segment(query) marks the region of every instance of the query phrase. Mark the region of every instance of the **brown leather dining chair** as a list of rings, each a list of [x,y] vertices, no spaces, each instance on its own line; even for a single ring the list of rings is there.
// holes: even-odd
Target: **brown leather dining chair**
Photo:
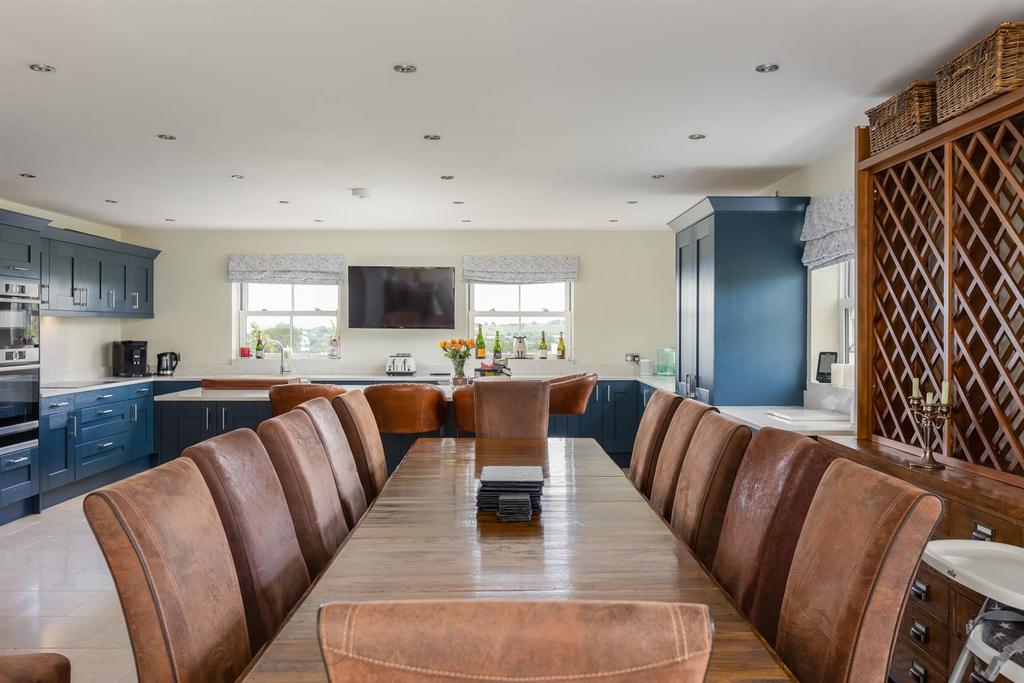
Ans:
[[[324,398],[315,398],[300,405],[299,409],[307,414],[320,438],[329,460],[347,524],[351,530],[367,510],[367,502],[351,448],[337,415],[328,400]]]
[[[387,467],[383,445],[373,412],[362,390],[353,390],[332,399],[332,406],[343,428],[353,455],[355,463],[367,502],[372,503],[382,490],[388,479]]]
[[[581,373],[581,374],[559,377],[552,380],[550,386],[550,394],[549,411],[551,415],[581,415],[585,413],[591,396],[597,384],[598,378],[597,373]]]
[[[442,681],[573,681],[577,683],[701,683],[705,678],[713,642],[713,626],[707,605],[658,602],[536,601],[425,601],[330,603],[320,607],[319,624],[320,645],[331,683],[438,683]]]
[[[282,415],[294,409],[303,403],[317,397],[325,398],[329,401],[335,397],[345,393],[345,389],[336,385],[313,383],[294,383],[292,384],[283,384],[271,387],[269,391],[269,396],[274,416]]]
[[[66,656],[56,653],[28,653],[18,654],[0,655],[0,683],[71,683],[71,664]]]
[[[460,435],[465,434],[473,434],[475,431],[475,411],[473,385],[462,385],[454,388],[452,392],[452,402],[456,426]]]
[[[545,439],[548,433],[550,389],[548,381],[478,381],[473,384],[475,416],[475,435],[479,438],[526,438]]]
[[[750,428],[714,412],[705,412],[694,433],[680,470],[671,517],[671,527],[706,567],[710,567],[714,558],[725,513],[736,476],[751,437]]]
[[[812,501],[792,561],[779,619],[776,651],[798,680],[844,683],[885,680],[903,603],[925,546],[941,514],[942,503],[937,497],[895,478],[841,458],[830,464]]]
[[[195,463],[189,458],[178,458],[85,496],[84,512],[113,576],[127,625],[140,681],[179,681],[183,683],[218,683],[236,680],[247,665],[251,655],[243,603],[232,556],[216,505]]]
[[[711,571],[740,609],[769,643],[775,642],[780,609],[794,553],[808,509],[824,473],[834,458],[826,448],[813,439],[793,432],[771,428],[762,428],[751,439],[733,485]]]
[[[440,432],[446,420],[446,399],[444,391],[439,387],[434,385],[407,383],[393,383],[368,386],[363,389],[363,393],[370,406],[380,433],[399,434],[421,434],[431,432]]]
[[[248,429],[240,429],[209,439],[186,449],[181,456],[195,462],[211,493],[227,537],[238,579],[244,605],[251,649],[256,651],[271,638],[310,585],[310,577],[299,544],[282,487],[269,456],[255,432]]]
[[[667,429],[671,419],[682,400],[678,395],[662,390],[657,390],[651,397],[641,417],[634,443],[628,475],[636,488],[645,496],[649,496],[657,458]]]
[[[281,484],[302,553],[310,576],[315,578],[331,559],[347,535],[348,529],[328,457],[314,426],[305,412],[294,410],[282,415],[266,420],[258,426],[257,432],[270,458]]]
[[[682,401],[669,422],[654,469],[649,500],[653,509],[666,520],[670,520],[680,471],[694,433],[702,417],[708,412],[718,412],[716,408],[692,399],[687,399]]]

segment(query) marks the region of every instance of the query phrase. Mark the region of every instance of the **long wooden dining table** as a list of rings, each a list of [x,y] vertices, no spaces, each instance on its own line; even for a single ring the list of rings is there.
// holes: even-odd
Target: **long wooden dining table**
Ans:
[[[328,680],[317,639],[317,611],[322,604],[337,601],[441,599],[638,600],[690,602],[708,604],[716,627],[708,681],[792,680],[788,672],[686,546],[682,544],[593,439],[444,439],[417,440],[372,506],[281,630],[256,658],[246,676],[246,681],[291,683]],[[481,468],[488,465],[541,465],[545,474],[541,511],[530,522],[502,523],[492,514],[477,512],[475,498]]]

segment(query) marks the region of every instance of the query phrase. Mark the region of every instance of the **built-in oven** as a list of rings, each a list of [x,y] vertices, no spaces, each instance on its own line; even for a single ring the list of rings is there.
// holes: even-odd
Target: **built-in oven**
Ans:
[[[39,337],[39,283],[0,279],[0,452],[8,447],[36,439],[38,434],[40,374]]]

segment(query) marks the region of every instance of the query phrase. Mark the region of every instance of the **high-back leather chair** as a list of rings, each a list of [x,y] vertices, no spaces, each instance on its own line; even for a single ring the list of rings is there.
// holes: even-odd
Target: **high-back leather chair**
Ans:
[[[473,384],[475,416],[475,435],[479,438],[546,438],[548,433],[550,389],[548,381],[478,381]]]
[[[718,412],[716,408],[696,400],[686,399],[680,403],[670,421],[663,440],[654,470],[650,493],[650,505],[666,520],[671,517],[680,470],[693,436],[702,417],[708,412]]]
[[[942,511],[942,502],[935,496],[892,477],[841,458],[831,464],[822,479],[808,511],[791,566],[782,606],[775,649],[798,680],[837,682],[884,681],[904,600],[926,543]]]
[[[671,527],[689,547],[706,567],[710,567],[714,558],[725,513],[736,475],[751,437],[750,428],[714,412],[705,412],[694,433],[679,473],[671,519]]]
[[[56,653],[28,653],[22,654],[0,655],[0,683],[71,683],[71,668],[70,661],[63,655]]]
[[[216,683],[236,680],[247,665],[251,653],[247,632],[245,612],[231,552],[215,503],[195,463],[189,458],[179,458],[89,494],[84,500],[84,512],[107,562],[116,585],[131,640],[138,676],[141,681],[174,681],[184,683]]]
[[[354,390],[334,398],[332,402],[332,406],[341,423],[351,449],[367,502],[371,503],[382,490],[388,479],[387,467],[383,445],[375,418],[362,390]]]
[[[823,475],[833,458],[828,449],[809,437],[783,430],[762,427],[751,439],[733,485],[711,571],[737,605],[770,644],[775,640],[780,610],[793,556],[808,509]]]
[[[353,454],[340,421],[329,401],[324,398],[315,398],[300,405],[299,409],[306,413],[317,431],[329,460],[347,524],[351,530],[361,518],[368,506]]]
[[[347,535],[348,529],[327,454],[313,424],[305,412],[294,410],[282,415],[266,420],[258,426],[257,432],[269,456],[280,481],[304,559],[310,576],[316,577],[332,557]]]
[[[379,432],[395,434],[420,434],[430,432],[439,432],[446,420],[446,398],[444,392],[440,387],[433,385],[409,383],[393,383],[368,386],[363,389],[363,393],[373,413]]]
[[[650,398],[641,417],[634,443],[628,475],[636,488],[645,496],[649,496],[653,475],[663,440],[670,421],[682,400],[678,395],[662,390],[657,390]]]
[[[585,373],[555,378],[550,385],[550,401],[549,410],[551,415],[581,415],[586,412],[589,400],[597,384],[598,378],[597,373]]]
[[[332,603],[321,606],[319,618],[320,643],[331,683],[358,681],[365,683],[437,683],[441,681],[572,681],[576,683],[701,683],[705,678],[713,642],[713,627],[707,605],[654,602],[538,601],[425,601]]]
[[[330,401],[335,397],[345,393],[345,389],[336,385],[308,383],[296,383],[294,384],[284,384],[271,387],[269,391],[269,396],[274,416],[283,415],[309,400],[320,397]]]
[[[462,385],[454,388],[452,392],[452,402],[456,426],[460,434],[474,433],[475,429],[475,410],[473,389],[473,385]]]
[[[239,429],[210,439],[185,449],[181,456],[195,462],[212,495],[228,540],[243,599],[251,649],[255,651],[271,638],[310,585],[310,577],[299,544],[281,484],[269,457],[256,433],[248,429]]]

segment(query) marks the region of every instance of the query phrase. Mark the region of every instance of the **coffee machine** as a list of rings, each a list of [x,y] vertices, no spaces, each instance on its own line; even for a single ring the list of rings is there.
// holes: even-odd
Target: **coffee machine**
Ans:
[[[157,354],[157,375],[172,375],[180,360],[180,355],[176,352],[165,352]]]
[[[112,359],[113,375],[120,377],[141,377],[147,375],[147,341],[138,341],[127,340],[112,342]]]

